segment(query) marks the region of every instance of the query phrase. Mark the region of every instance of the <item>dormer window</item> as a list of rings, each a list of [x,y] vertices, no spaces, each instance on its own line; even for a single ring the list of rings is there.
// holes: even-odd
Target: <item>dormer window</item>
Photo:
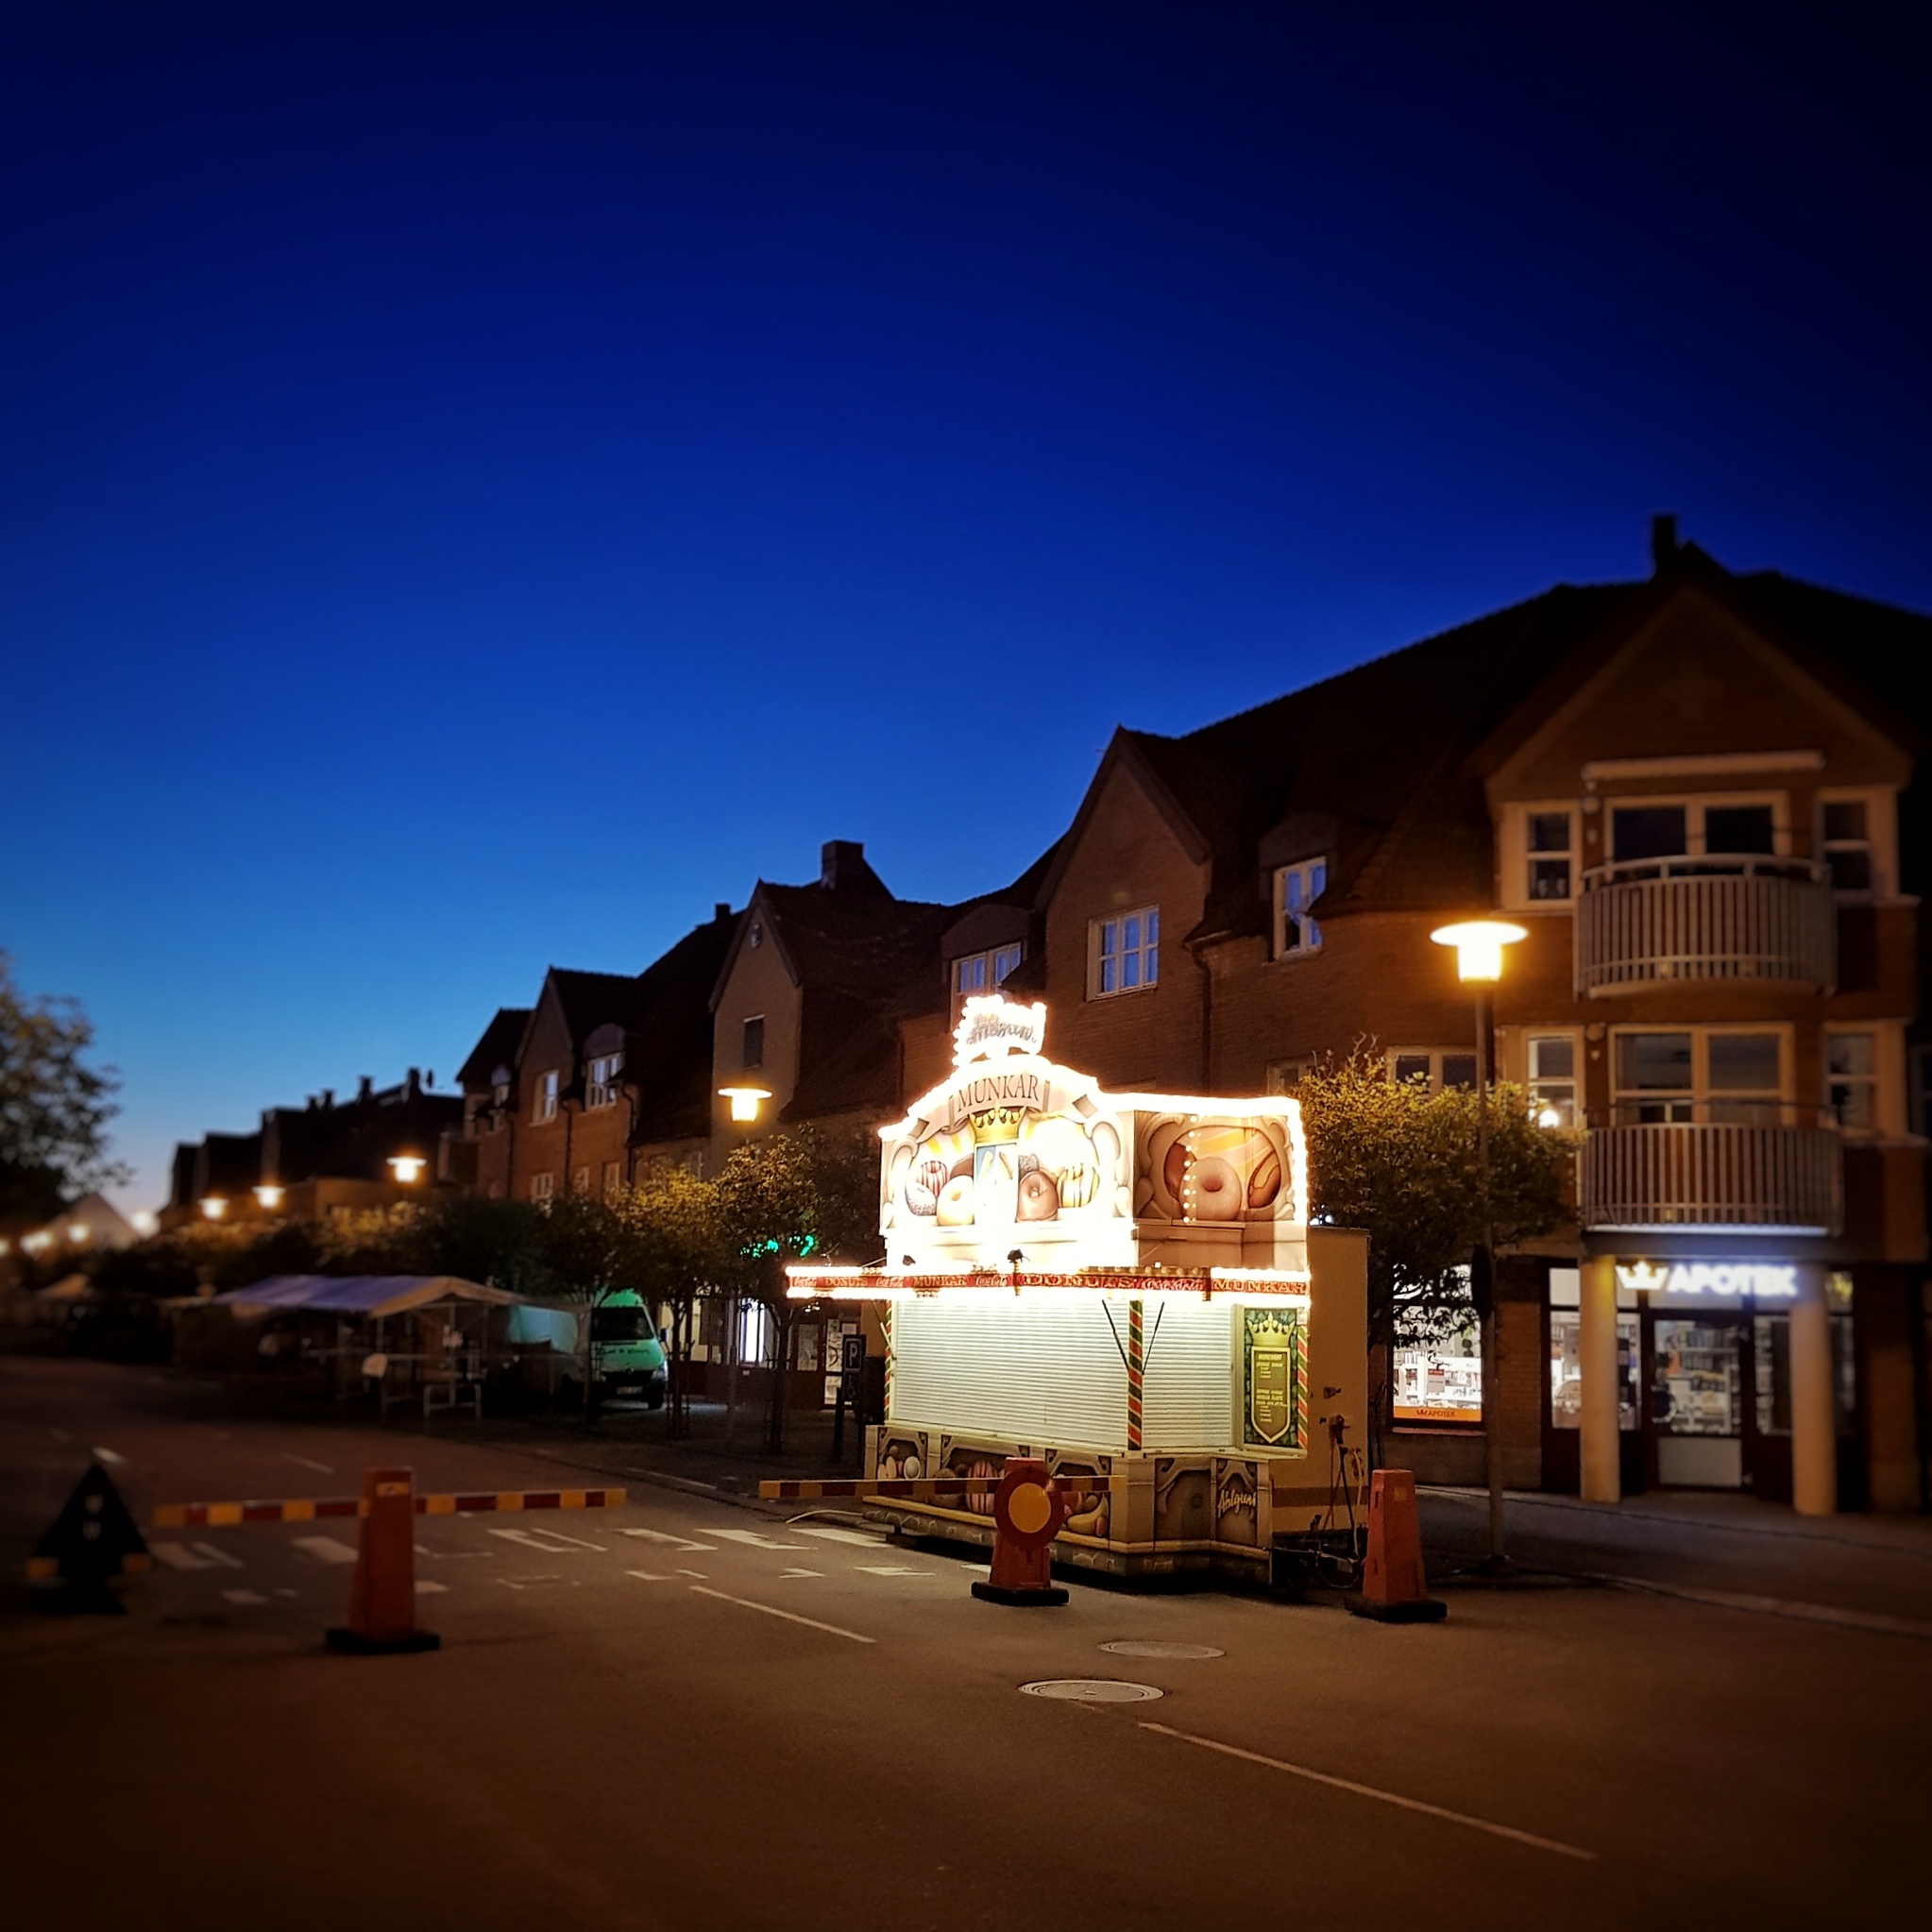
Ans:
[[[541,1076],[536,1097],[534,1119],[539,1124],[553,1120],[557,1114],[559,1088],[559,1072],[551,1069]]]
[[[953,963],[953,992],[958,997],[997,989],[1024,959],[1024,946],[1016,942],[958,958]]]
[[[592,1109],[614,1105],[619,1096],[617,1083],[622,1065],[622,1055],[612,1054],[592,1059],[589,1062],[586,1085],[586,1107]]]
[[[747,1017],[742,1024],[741,1045],[741,1068],[749,1070],[762,1068],[765,1042],[765,1015]]]
[[[1307,911],[1326,888],[1326,858],[1317,858],[1276,869],[1274,884],[1274,956],[1278,958],[1311,954],[1322,948],[1322,931]]]

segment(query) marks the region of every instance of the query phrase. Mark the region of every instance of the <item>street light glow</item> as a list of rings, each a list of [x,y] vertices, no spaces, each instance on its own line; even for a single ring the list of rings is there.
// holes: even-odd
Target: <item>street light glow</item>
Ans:
[[[223,1217],[229,1205],[228,1198],[217,1195],[211,1195],[202,1198],[199,1205],[204,1217],[210,1220],[218,1220]]]
[[[1501,977],[1504,947],[1528,938],[1527,929],[1512,923],[1490,920],[1473,920],[1452,924],[1437,928],[1430,934],[1432,942],[1456,949],[1458,977],[1462,982],[1493,983]]]
[[[260,1206],[266,1212],[272,1212],[279,1209],[284,1196],[284,1188],[275,1184],[263,1184],[254,1188],[253,1193]]]
[[[397,1182],[406,1185],[414,1183],[419,1178],[427,1164],[425,1158],[409,1155],[390,1157],[387,1163],[391,1166]]]
[[[738,1122],[756,1122],[760,1102],[771,1097],[771,1091],[759,1087],[736,1086],[720,1089],[719,1093],[730,1101],[730,1119]]]

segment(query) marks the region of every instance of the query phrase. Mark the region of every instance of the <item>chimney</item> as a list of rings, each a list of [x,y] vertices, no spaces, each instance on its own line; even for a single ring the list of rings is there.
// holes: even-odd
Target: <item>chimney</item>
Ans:
[[[732,908],[729,902],[714,902],[714,922],[724,922],[732,917]]]
[[[413,1097],[419,1092],[421,1084],[421,1074],[419,1069],[412,1067],[407,1070],[405,1084],[405,1092],[407,1096]]]
[[[334,1089],[323,1089],[321,1095],[321,1107],[325,1110],[330,1110],[334,1107],[335,1101]]]
[[[836,890],[841,886],[856,883],[864,868],[863,846],[859,841],[829,840],[822,845],[822,871],[820,883],[822,888]]]
[[[1677,532],[1677,518],[1674,513],[1660,513],[1652,516],[1651,523],[1651,547],[1653,574],[1661,575],[1676,563],[1680,549]]]
[[[423,1075],[422,1086],[427,1090],[433,1088],[433,1071],[426,1069]]]
[[[367,1101],[372,1097],[373,1090],[372,1076],[365,1075],[359,1076],[359,1081],[357,1097],[358,1101]]]
[[[317,1110],[318,1104],[317,1094],[312,1093],[306,1097],[306,1110],[312,1112]]]

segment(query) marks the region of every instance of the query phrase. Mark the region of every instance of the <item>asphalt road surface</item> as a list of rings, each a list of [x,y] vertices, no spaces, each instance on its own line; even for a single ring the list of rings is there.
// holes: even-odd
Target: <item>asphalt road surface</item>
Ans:
[[[354,1523],[153,1532],[156,1567],[117,1618],[10,1609],[0,1628],[7,1919],[22,1926],[344,1927],[1363,1927],[1898,1925],[1923,1911],[1932,1642],[1907,1630],[1849,1627],[1586,1585],[1455,1591],[1446,1624],[1390,1630],[1339,1611],[1210,1590],[1147,1596],[1076,1584],[1066,1609],[1013,1612],[971,1598],[975,1566],[824,1517],[800,1521],[643,1483],[613,1512],[417,1519],[419,1611],[444,1641],[435,1654],[356,1660],[321,1648],[347,1602]],[[558,1487],[558,1465],[497,1448],[340,1428],[195,1420],[191,1403],[155,1404],[137,1371],[0,1360],[0,1534],[14,1564],[93,1455],[105,1461],[144,1523],[155,1501],[355,1493],[364,1466],[412,1462],[419,1488]],[[1051,1679],[1144,1686],[1140,1702],[1046,1699],[1023,1688]]]

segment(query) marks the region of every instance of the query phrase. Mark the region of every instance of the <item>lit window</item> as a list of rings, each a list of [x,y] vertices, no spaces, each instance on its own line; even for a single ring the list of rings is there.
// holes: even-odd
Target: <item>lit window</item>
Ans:
[[[1432,1093],[1448,1089],[1473,1091],[1476,1085],[1477,1055],[1465,1049],[1399,1049],[1388,1055],[1392,1077],[1398,1083],[1417,1082]]]
[[[1877,1127],[1877,1057],[1875,1033],[1865,1031],[1833,1032],[1826,1034],[1827,1098],[1831,1112],[1841,1129],[1868,1132]]]
[[[1527,866],[1527,896],[1533,902],[1569,900],[1572,891],[1573,814],[1568,810],[1529,812],[1526,823]]]
[[[622,1064],[621,1055],[610,1055],[593,1059],[589,1063],[586,1097],[586,1107],[594,1109],[615,1104],[619,1096],[617,1082]]]
[[[551,1173],[537,1173],[531,1178],[531,1197],[534,1203],[546,1206],[553,1197],[555,1176]]]
[[[1154,986],[1158,979],[1159,908],[1148,907],[1113,919],[1093,922],[1091,929],[1093,968],[1090,994],[1101,997]]]
[[[614,1195],[621,1183],[621,1162],[613,1161],[604,1163],[602,1170],[602,1193],[606,1199]]]
[[[540,1123],[551,1120],[556,1116],[558,1105],[559,1073],[553,1070],[545,1073],[541,1077],[537,1095],[535,1120]]]
[[[1320,858],[1277,869],[1275,875],[1275,957],[1280,958],[1309,954],[1320,949],[1323,935],[1318,924],[1307,915],[1310,907],[1321,896],[1326,885],[1326,860]]]
[[[1577,1120],[1576,1043],[1573,1035],[1532,1036],[1528,1042],[1527,1068],[1532,1117],[1545,1127],[1572,1128]]]
[[[1864,800],[1828,801],[1822,805],[1822,852],[1834,891],[1853,893],[1873,891],[1874,879],[1868,805]]]
[[[581,1196],[588,1196],[591,1169],[585,1164],[575,1170],[572,1180],[572,1192]]]
[[[1483,1418],[1480,1332],[1465,1268],[1452,1271],[1442,1298],[1399,1303],[1393,1313],[1394,1346],[1391,1352],[1393,1416],[1397,1424],[1479,1424]]]
[[[764,1045],[765,1017],[760,1015],[747,1018],[743,1021],[741,1042],[741,1067],[747,1069],[762,1068]]]
[[[1015,943],[955,959],[953,963],[953,991],[961,997],[999,987],[1024,958],[1024,946]]]

